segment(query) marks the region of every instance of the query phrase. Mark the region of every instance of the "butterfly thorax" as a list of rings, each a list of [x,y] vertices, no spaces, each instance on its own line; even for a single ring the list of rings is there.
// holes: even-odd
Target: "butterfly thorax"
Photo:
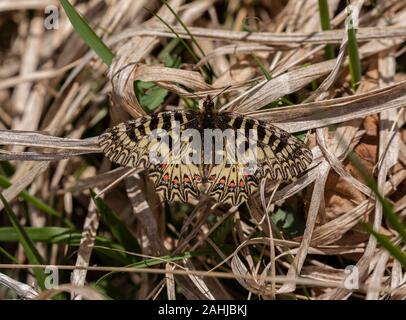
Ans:
[[[201,109],[200,122],[201,129],[208,129],[217,128],[218,126],[218,111],[215,107],[215,105],[213,101],[210,96],[209,94],[205,99],[203,103],[203,108]]]

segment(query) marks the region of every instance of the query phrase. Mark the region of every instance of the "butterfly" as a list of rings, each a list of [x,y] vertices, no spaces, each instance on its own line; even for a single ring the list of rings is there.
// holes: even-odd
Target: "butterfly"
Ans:
[[[169,111],[152,114],[121,123],[105,131],[99,138],[99,145],[106,156],[113,162],[119,165],[148,170],[148,174],[161,200],[188,202],[192,199],[198,200],[203,192],[218,203],[226,203],[237,206],[248,200],[258,189],[259,182],[265,178],[274,181],[290,181],[305,172],[312,161],[312,152],[302,141],[285,131],[263,121],[249,117],[229,112],[218,112],[211,97],[207,96],[203,103],[203,107],[196,112],[188,111]]]

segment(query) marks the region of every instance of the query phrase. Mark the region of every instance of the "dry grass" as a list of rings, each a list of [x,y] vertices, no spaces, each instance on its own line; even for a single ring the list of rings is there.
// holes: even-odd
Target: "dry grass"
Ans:
[[[348,155],[355,153],[364,167],[377,181],[378,189],[393,205],[393,211],[404,222],[406,214],[406,78],[405,73],[406,1],[352,1],[360,9],[357,36],[362,71],[360,83],[352,87],[349,65],[345,1],[329,1],[332,31],[321,31],[317,0],[268,0],[258,1],[174,0],[168,2],[201,47],[202,54],[189,34],[169,9],[159,1],[71,1],[116,55],[109,69],[74,31],[61,8],[58,30],[44,30],[44,7],[57,1],[3,1],[0,5],[1,46],[0,55],[0,172],[4,187],[1,192],[31,239],[44,264],[59,265],[60,289],[42,292],[36,281],[27,249],[5,213],[0,218],[0,282],[10,289],[0,288],[0,297],[45,298],[65,292],[62,297],[98,299],[108,296],[114,299],[284,299],[406,299],[405,268],[361,226],[366,221],[404,251],[405,244],[397,231],[388,221],[381,204]],[[104,195],[104,202],[93,202],[89,189],[97,193],[129,170],[116,168],[100,154],[96,136],[116,123],[151,112],[153,101],[138,99],[134,91],[134,81],[154,83],[156,92],[143,92],[154,99],[157,91],[165,97],[152,112],[185,108],[195,97],[215,94],[228,85],[232,88],[221,97],[222,111],[233,111],[266,120],[292,133],[301,133],[313,151],[314,161],[308,172],[297,181],[273,191],[269,186],[262,190],[267,200],[273,195],[273,203],[265,209],[260,195],[238,208],[217,206],[203,198],[195,205],[161,204],[142,171],[127,177]],[[348,288],[348,266],[356,266],[359,288]],[[326,59],[324,48],[328,43],[336,50],[336,59]],[[176,36],[185,40],[199,57],[197,62]],[[145,5],[172,27],[172,31],[144,8]],[[212,82],[206,75],[210,64]],[[12,184],[6,185],[5,176]]]

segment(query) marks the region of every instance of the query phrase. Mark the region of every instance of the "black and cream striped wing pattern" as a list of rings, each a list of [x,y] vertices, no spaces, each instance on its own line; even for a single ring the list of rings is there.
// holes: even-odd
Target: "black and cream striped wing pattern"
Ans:
[[[204,131],[205,122],[201,113],[175,112],[163,112],[122,123],[106,131],[100,138],[99,142],[103,151],[110,160],[123,166],[128,166],[143,169],[149,169],[149,175],[153,182],[156,190],[163,200],[188,202],[191,198],[198,199],[201,192],[205,193],[215,201],[219,203],[227,203],[237,206],[246,201],[253,193],[257,191],[260,180],[266,178],[275,181],[290,181],[305,172],[312,161],[312,153],[304,143],[292,135],[274,126],[253,118],[230,113],[221,113],[208,124],[211,129],[230,130],[240,133],[236,147],[242,149],[246,154],[255,151],[255,163],[230,162],[227,157],[233,153],[228,142],[224,141],[224,149],[219,151],[223,154],[223,162],[213,164],[173,162],[173,143],[176,139],[172,132],[176,124],[181,135],[188,129],[195,129],[202,136]],[[202,156],[208,150],[202,150],[202,145],[192,148],[189,140],[180,140],[180,155],[199,152]],[[161,159],[158,163],[154,163],[150,157],[152,149],[159,147]],[[159,137],[159,130],[165,130],[169,135],[170,141],[161,141]],[[156,138],[151,133],[158,131]],[[250,136],[250,130],[256,134]],[[202,142],[205,138],[200,136]]]
[[[249,163],[244,163],[230,164],[226,162],[211,166],[209,170],[208,177],[207,193],[217,201],[238,205],[245,201],[258,189],[258,185],[261,179],[267,178],[273,181],[289,181],[293,180],[307,170],[308,166],[312,161],[312,154],[309,148],[299,139],[285,131],[259,120],[245,116],[228,113],[219,114],[218,124],[222,129],[231,128],[236,131],[242,132],[243,139],[237,147],[241,147],[246,152],[252,152],[250,141],[256,150],[254,167]],[[252,130],[256,135],[250,136],[249,131]],[[226,147],[224,152],[227,153]]]
[[[112,161],[120,165],[149,170],[149,176],[153,182],[156,190],[158,194],[163,200],[188,202],[191,198],[198,199],[200,190],[200,185],[202,180],[200,167],[192,163],[188,164],[174,163],[172,155],[173,130],[175,126],[181,131],[196,127],[197,123],[196,114],[185,112],[161,112],[163,113],[153,114],[125,122],[107,130],[99,139],[99,143],[106,156]],[[151,152],[154,148],[157,151],[160,161],[156,163],[150,158]],[[180,142],[180,153],[189,151],[187,142]],[[160,130],[168,133],[169,141],[161,140]]]
[[[235,130],[243,130],[247,141],[251,139],[248,131],[253,130],[256,134],[255,140],[253,144],[257,146],[256,154],[258,169],[256,174],[262,178],[268,178],[272,180],[289,181],[297,177],[305,172],[312,161],[313,156],[311,150],[307,147],[305,143],[291,134],[277,127],[263,121],[246,116],[238,115],[230,113],[224,113],[221,117],[222,121]]]

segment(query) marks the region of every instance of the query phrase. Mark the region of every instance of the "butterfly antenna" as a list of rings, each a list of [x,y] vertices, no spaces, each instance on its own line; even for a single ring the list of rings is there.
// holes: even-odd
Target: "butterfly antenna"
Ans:
[[[210,99],[210,101],[212,101],[223,93],[228,89],[232,87],[233,86],[229,85],[228,86],[224,88],[217,94]]]
[[[231,87],[233,86],[229,85],[228,86],[224,88],[217,94],[210,99],[210,101],[212,101],[220,95],[225,91]],[[190,94],[194,96],[198,99],[200,100],[202,98],[193,92],[187,92]]]

